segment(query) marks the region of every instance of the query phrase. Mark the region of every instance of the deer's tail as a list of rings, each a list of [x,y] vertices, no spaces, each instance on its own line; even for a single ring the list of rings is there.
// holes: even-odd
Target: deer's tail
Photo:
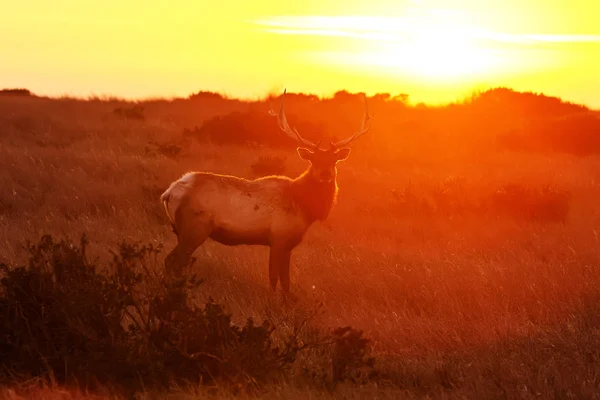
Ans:
[[[174,233],[177,234],[175,227],[175,222],[173,217],[170,211],[168,206],[168,202],[170,197],[170,192],[169,188],[162,194],[160,198],[164,208],[166,214],[172,227]]]

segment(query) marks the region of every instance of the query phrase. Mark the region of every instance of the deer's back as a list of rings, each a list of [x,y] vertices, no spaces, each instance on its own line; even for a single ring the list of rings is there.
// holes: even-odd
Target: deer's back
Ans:
[[[175,201],[181,215],[203,215],[213,226],[212,238],[225,244],[270,244],[274,237],[289,241],[300,240],[308,226],[297,210],[292,196],[291,185],[292,180],[285,177],[267,177],[254,180],[249,180],[233,176],[196,172],[185,175],[170,188],[172,195],[169,201]]]

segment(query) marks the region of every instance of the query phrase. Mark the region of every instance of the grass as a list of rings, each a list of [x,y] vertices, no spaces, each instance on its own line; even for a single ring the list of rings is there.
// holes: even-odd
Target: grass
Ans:
[[[324,304],[314,323],[324,329],[348,325],[361,329],[371,341],[381,378],[364,384],[343,383],[331,393],[297,371],[293,377],[265,389],[264,398],[372,398],[466,398],[595,398],[600,384],[600,275],[599,232],[600,158],[556,152],[543,154],[499,149],[490,138],[496,128],[483,118],[469,122],[470,104],[438,109],[403,108],[397,112],[387,103],[375,121],[371,132],[354,145],[349,160],[339,166],[339,200],[327,222],[314,225],[292,256],[292,289],[299,297],[297,312],[310,308],[316,300]],[[269,106],[208,97],[187,100],[151,101],[142,105],[144,118],[122,118],[114,109],[131,109],[134,105],[115,100],[81,100],[2,96],[0,106],[0,263],[17,264],[27,260],[23,244],[46,233],[74,238],[87,233],[90,258],[105,262],[122,239],[163,245],[168,251],[176,241],[157,198],[170,182],[191,169],[255,177],[251,165],[263,157],[283,160],[288,175],[299,174],[305,166],[292,149],[243,145],[215,145],[208,141],[186,140],[182,132],[215,116],[258,109],[266,112]],[[208,241],[196,253],[196,272],[206,281],[195,294],[199,303],[211,297],[231,311],[235,322],[241,324],[249,317],[278,321],[285,330],[290,311],[268,288],[267,248],[244,246],[230,248]],[[569,195],[566,220],[531,220],[502,213],[480,201],[510,184],[540,192],[547,184]],[[331,103],[305,105],[289,100],[289,121],[314,119],[338,136],[360,124],[359,107],[339,104],[339,125],[316,109],[338,110]],[[53,387],[36,381],[32,384],[16,383],[0,392],[1,397],[82,398],[93,396],[77,389]],[[200,386],[168,394],[173,398],[198,398],[210,393]],[[181,152],[172,155],[147,150],[149,143],[181,146]],[[314,367],[323,361],[317,353],[306,353],[299,366]],[[418,203],[398,199],[409,188]],[[447,205],[448,198],[465,203],[460,211]],[[229,397],[228,391],[218,389],[217,397]],[[435,198],[442,187],[447,200]],[[141,398],[156,396],[150,388]]]

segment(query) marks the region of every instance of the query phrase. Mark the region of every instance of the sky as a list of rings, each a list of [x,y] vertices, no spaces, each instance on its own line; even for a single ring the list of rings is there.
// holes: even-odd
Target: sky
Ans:
[[[194,0],[52,0],[0,0],[3,4],[0,16],[0,88],[23,87],[41,95],[110,96],[133,98],[185,96],[201,90],[216,91],[231,96],[251,99],[282,91],[311,93],[328,96],[339,90],[373,93],[408,94],[412,102],[445,103],[468,97],[476,90],[502,86],[524,91],[540,92],[600,109],[600,1],[568,0],[356,0],[306,0],[302,2],[227,0],[212,1]]]

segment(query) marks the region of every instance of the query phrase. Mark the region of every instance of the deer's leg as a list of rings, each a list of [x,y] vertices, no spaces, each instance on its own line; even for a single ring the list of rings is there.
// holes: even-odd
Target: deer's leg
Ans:
[[[188,264],[193,253],[210,235],[212,228],[210,220],[205,214],[197,214],[194,218],[178,221],[177,225],[178,239],[178,243],[168,255],[165,259],[165,266],[167,274],[176,277],[180,277],[184,269]]]
[[[279,278],[279,270],[277,260],[277,249],[273,245],[270,247],[269,264],[269,277],[271,289],[275,292]]]
[[[280,265],[280,270],[279,274],[282,287],[285,294],[289,294],[290,284],[290,268],[291,248],[285,252],[285,259],[283,259]]]
[[[270,249],[269,268],[269,276],[272,290],[275,291],[279,279],[281,280],[282,288],[285,293],[289,293],[289,268],[291,253],[291,247],[283,245],[272,244]]]

